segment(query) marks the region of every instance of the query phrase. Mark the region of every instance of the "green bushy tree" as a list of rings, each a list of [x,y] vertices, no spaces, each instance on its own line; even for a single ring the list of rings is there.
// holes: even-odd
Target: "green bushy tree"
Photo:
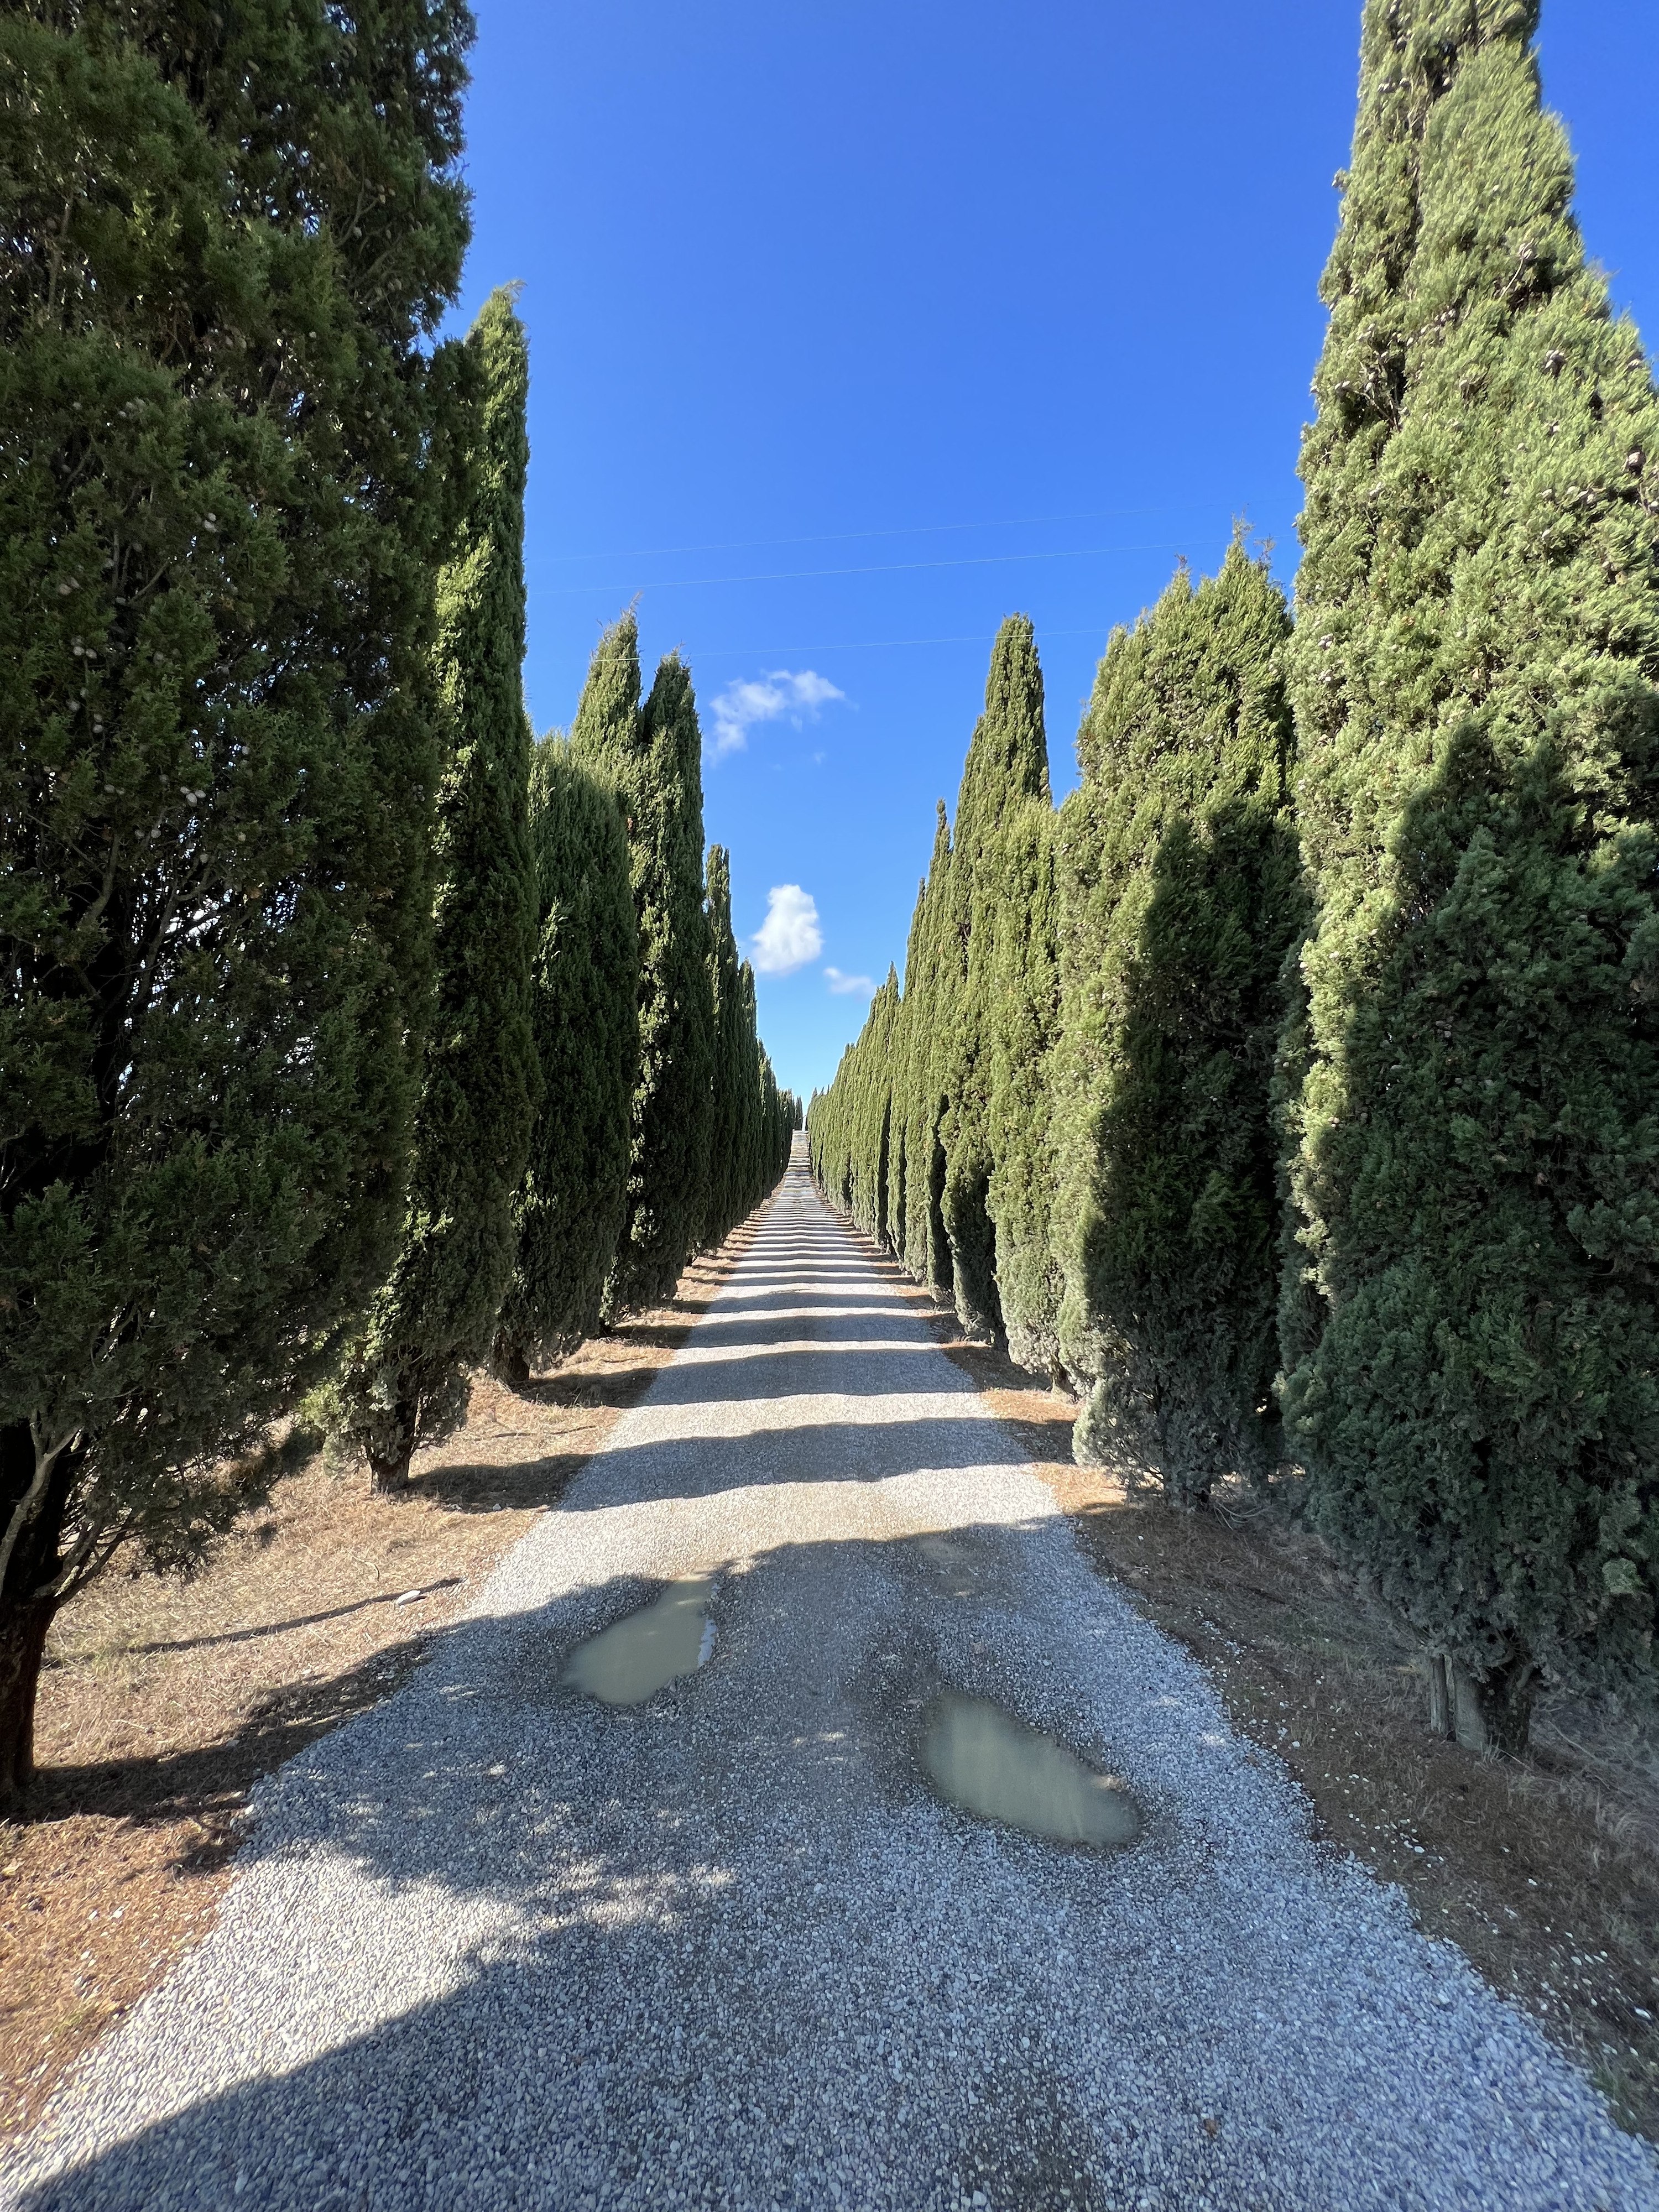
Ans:
[[[1010,1356],[1028,1370],[1056,1376],[1059,1368],[1058,1317],[1063,1284],[1054,1248],[1058,1134],[1054,1101],[1055,1055],[1060,1033],[1058,890],[1055,878],[1056,816],[1047,793],[1010,805],[999,838],[997,932],[987,988],[992,1013],[988,1128],[992,1167],[986,1205],[994,1225],[998,1295]]]
[[[997,975],[997,923],[1003,902],[1004,834],[1011,811],[1032,799],[1048,801],[1049,790],[1042,676],[1031,623],[1016,615],[1002,623],[994,646],[982,714],[969,744],[962,778],[936,946],[936,1048],[945,1174],[940,1210],[950,1247],[953,1296],[962,1327],[972,1335],[994,1336],[1001,1328],[995,1235],[988,1203],[994,1164],[991,1134]]]
[[[895,1136],[894,1036],[901,1004],[896,972],[890,967],[888,979],[875,994],[859,1037],[845,1049],[831,1091],[823,1095],[817,1110],[815,1176],[827,1199],[873,1239],[885,1243],[896,1234],[891,1182]]]
[[[1659,924],[1655,820],[1659,755],[1659,404],[1637,331],[1613,315],[1570,213],[1573,168],[1561,128],[1541,111],[1530,0],[1370,0],[1364,14],[1359,113],[1338,238],[1323,286],[1331,319],[1301,465],[1306,489],[1294,668],[1304,836],[1318,902],[1288,1115],[1298,1257],[1285,1297],[1284,1404],[1320,1525],[1464,1675],[1474,1734],[1512,1748],[1524,1742],[1537,1667],[1601,1681],[1650,1683],[1659,1564],[1659,1348],[1655,1311],[1659,1136]]]
[[[1079,738],[1082,785],[1060,810],[1059,836],[1064,1044],[1061,1357],[1087,1395],[1075,1431],[1079,1459],[1128,1461],[1157,1470],[1173,1497],[1191,1502],[1228,1471],[1262,1472],[1272,1448],[1278,1202],[1270,1091],[1282,1006],[1280,970],[1304,921],[1300,878],[1286,800],[1291,744],[1284,664],[1289,617],[1270,575],[1236,541],[1218,576],[1193,589],[1184,570],[1135,629],[1113,634]]]
[[[439,580],[436,659],[451,746],[438,792],[433,913],[436,986],[416,1121],[405,1218],[398,1255],[344,1361],[337,1388],[338,1424],[365,1454],[377,1490],[404,1488],[417,1438],[444,1434],[465,1410],[471,1368],[489,1353],[514,1261],[514,1203],[525,1169],[540,1090],[531,1012],[538,891],[527,834],[530,738],[520,689],[526,625],[523,556],[529,353],[509,290],[497,291],[484,306],[466,343],[477,369],[471,499],[456,554]]]
[[[713,1105],[714,1024],[702,873],[701,739],[690,674],[676,654],[664,659],[645,706],[640,707],[636,629],[630,613],[609,632],[597,652],[571,735],[574,757],[611,780],[621,796],[628,823],[641,961],[639,1008],[640,1062],[633,1101],[628,1221],[607,1291],[608,1312],[647,1306],[669,1296],[696,1243],[704,1220]]]
[[[434,573],[455,516],[444,438],[456,356],[428,343],[455,289],[468,225],[457,164],[466,9],[392,0],[357,33],[318,0],[264,0],[226,11],[87,0],[74,9],[11,9],[0,20],[0,730],[8,763],[0,815],[0,1087],[8,1105],[0,1149],[0,1799],[27,1782],[39,1658],[56,1607],[128,1538],[157,1565],[187,1563],[244,1501],[261,1427],[313,1381],[337,1324],[379,1277],[396,1230],[429,923],[425,849],[436,762],[428,656]]]
[[[604,1289],[625,1225],[631,1105],[638,1060],[638,946],[625,823],[616,790],[574,759],[569,744],[556,732],[536,746],[530,779],[530,842],[538,888],[539,933],[533,967],[532,1020],[543,1102],[535,1123],[528,1165],[515,1202],[516,1261],[495,1340],[495,1364],[510,1381],[527,1381],[533,1362],[565,1353],[599,1326]]]
[[[920,888],[908,938],[903,991],[905,1060],[895,1074],[896,1095],[902,1073],[903,1097],[903,1206],[900,1259],[915,1279],[939,1296],[953,1296],[953,1271],[943,1210],[946,1165],[942,1132],[946,1103],[941,1086],[944,1071],[941,1036],[943,1007],[951,973],[945,938],[951,852],[948,819],[943,800],[938,803],[935,840],[928,873]]]
[[[704,1218],[699,1243],[716,1246],[750,1208],[752,1170],[757,1160],[748,1092],[758,1079],[757,1042],[746,1023],[740,961],[732,921],[729,856],[724,848],[711,846],[706,866],[708,960],[713,1034],[713,1097]]]

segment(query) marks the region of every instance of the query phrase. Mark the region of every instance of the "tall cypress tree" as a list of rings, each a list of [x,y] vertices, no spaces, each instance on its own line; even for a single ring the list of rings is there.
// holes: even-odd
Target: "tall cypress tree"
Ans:
[[[767,1184],[763,1089],[761,1071],[762,1051],[758,1037],[755,977],[750,963],[744,960],[739,969],[741,1026],[744,1071],[740,1096],[741,1109],[737,1149],[741,1166],[743,1200],[740,1218],[746,1215],[765,1194]]]
[[[555,732],[536,747],[530,779],[530,838],[537,879],[540,928],[533,969],[532,1025],[543,1095],[527,1166],[515,1204],[516,1261],[495,1340],[495,1367],[511,1381],[527,1381],[533,1362],[565,1352],[599,1327],[605,1286],[625,1225],[631,1103],[638,1060],[638,946],[625,823],[616,791],[573,758],[569,744]]]
[[[471,495],[459,551],[439,580],[437,666],[453,743],[439,792],[434,909],[437,988],[419,1101],[401,1250],[343,1366],[339,1386],[340,1423],[366,1454],[376,1489],[402,1489],[417,1438],[442,1434],[465,1409],[469,1367],[487,1355],[512,1270],[515,1238],[512,1205],[525,1169],[539,1090],[531,1009],[538,895],[527,834],[530,738],[520,690],[525,636],[523,506],[527,458],[528,347],[507,289],[488,301],[466,342],[477,376]]]
[[[1473,1731],[1512,1748],[1524,1741],[1537,1666],[1607,1680],[1650,1680],[1659,1565],[1659,1333],[1656,1328],[1659,1060],[1655,810],[1659,768],[1658,404],[1637,331],[1613,315],[1570,213],[1573,167],[1560,126],[1540,111],[1533,0],[1374,0],[1364,11],[1359,115],[1337,241],[1323,285],[1331,318],[1302,465],[1306,490],[1294,672],[1305,845],[1319,902],[1291,1129],[1299,1263],[1286,1293],[1285,1406],[1322,1527],[1463,1674]]]
[[[904,1070],[904,1205],[902,1258],[913,1277],[939,1296],[953,1293],[953,1273],[943,1208],[946,1164],[942,1138],[945,1100],[940,1086],[944,1062],[940,1037],[943,1002],[951,972],[940,946],[948,906],[951,838],[943,800],[937,806],[936,834],[928,873],[920,887],[909,933],[904,986],[907,1056]]]
[[[894,1232],[894,1085],[893,1078],[894,1043],[899,1009],[899,988],[896,969],[890,965],[888,976],[874,995],[859,1042],[860,1062],[855,1142],[856,1158],[854,1212],[860,1224],[877,1243],[889,1243]]]
[[[1282,1007],[1280,971],[1304,921],[1299,872],[1287,805],[1291,734],[1283,666],[1289,617],[1270,575],[1235,542],[1219,575],[1194,590],[1183,569],[1148,617],[1111,639],[1078,741],[1082,783],[1061,810],[1059,836],[1065,1039],[1062,1358],[1088,1393],[1075,1432],[1079,1458],[1135,1460],[1160,1474],[1171,1496],[1190,1503],[1231,1470],[1261,1474],[1273,1447],[1278,1200],[1269,1094]]]
[[[1058,1319],[1063,1285],[1054,1247],[1058,1130],[1054,1109],[1055,1054],[1061,1031],[1055,812],[1046,792],[1011,806],[998,840],[999,899],[987,995],[991,1012],[989,1142],[993,1164],[986,1205],[994,1224],[999,1299],[1010,1356],[1028,1370],[1056,1376],[1060,1368]]]
[[[951,1248],[953,1290],[959,1320],[971,1334],[994,1334],[1000,1329],[994,1234],[988,1204],[993,1167],[991,1127],[997,921],[1003,897],[1001,839],[1010,810],[1031,799],[1048,800],[1049,789],[1042,677],[1031,623],[1025,616],[1012,616],[1002,623],[994,645],[982,714],[969,746],[958,798],[939,953],[941,1091],[946,1100],[942,1132],[946,1165],[941,1211]]]
[[[630,614],[602,641],[571,735],[574,757],[611,779],[622,796],[628,822],[641,958],[639,1006],[640,1064],[633,1102],[628,1224],[607,1291],[607,1310],[616,1312],[648,1305],[669,1295],[696,1243],[706,1212],[714,1073],[714,1022],[702,875],[701,739],[690,674],[676,654],[664,659],[644,708],[638,708],[637,634]]]
[[[744,1151],[745,1092],[757,1071],[754,1039],[746,1036],[739,959],[732,921],[729,856],[724,848],[710,846],[706,869],[709,975],[713,1029],[713,1093],[704,1221],[699,1240],[705,1246],[717,1245],[750,1209],[750,1176]]]
[[[0,20],[6,137],[0,191],[0,716],[9,763],[0,817],[0,1085],[8,1109],[0,1152],[0,1801],[27,1782],[40,1653],[55,1608],[127,1538],[157,1565],[187,1561],[245,1498],[229,1468],[315,1375],[337,1326],[381,1273],[396,1229],[429,919],[424,854],[436,762],[428,663],[434,572],[454,519],[442,435],[455,349],[427,345],[455,290],[467,226],[458,159],[466,9],[393,2],[359,29],[307,0],[221,12],[85,0],[74,9],[7,9]]]

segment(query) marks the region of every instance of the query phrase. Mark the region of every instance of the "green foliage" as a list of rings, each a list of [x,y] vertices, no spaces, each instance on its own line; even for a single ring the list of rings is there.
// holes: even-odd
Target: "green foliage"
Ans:
[[[412,1087],[410,1050],[430,939],[426,842],[436,770],[429,663],[434,569],[455,515],[443,463],[456,354],[427,345],[455,289],[466,229],[458,108],[471,22],[464,7],[391,0],[356,32],[317,0],[256,0],[226,12],[91,0],[72,10],[6,12],[0,28],[0,730],[7,757],[0,868],[0,1084],[8,1104],[0,1184],[0,1792],[27,1778],[35,1663],[52,1608],[128,1535],[161,1563],[188,1558],[244,1499],[223,1470],[316,1373],[336,1325],[381,1273],[398,1220]]]
[[[1305,846],[1319,902],[1287,1114],[1299,1264],[1286,1291],[1285,1407],[1322,1527],[1437,1646],[1486,1679],[1501,1730],[1519,1741],[1534,1662],[1608,1681],[1651,1680],[1659,1522],[1651,1473],[1659,1443],[1656,1171],[1659,1153],[1655,809],[1659,678],[1659,406],[1637,331],[1612,315],[1570,214],[1572,165],[1560,126],[1540,110],[1530,0],[1372,0],[1364,18],[1360,110],[1339,236],[1324,283],[1332,317],[1302,463],[1307,493],[1294,669]]]
[[[527,1380],[532,1363],[567,1352],[599,1325],[603,1292],[626,1222],[631,1103],[638,1059],[638,945],[624,820],[615,790],[574,760],[568,743],[555,733],[536,747],[530,779],[530,841],[537,878],[540,927],[533,969],[532,1016],[543,1100],[516,1205],[517,1258],[494,1346],[495,1365],[512,1381]]]
[[[919,890],[909,934],[904,982],[903,1058],[895,1071],[894,1121],[902,1128],[902,1208],[898,1255],[915,1279],[942,1296],[953,1295],[953,1268],[943,1211],[946,1165],[942,1132],[947,1101],[942,1091],[943,1063],[939,1046],[943,1000],[951,975],[943,938],[950,897],[951,838],[943,800],[938,803],[935,840],[929,872]]]
[[[1193,588],[1183,569],[1148,617],[1112,636],[1079,738],[1082,785],[1060,810],[1059,842],[1065,1042],[1060,1084],[1064,1147],[1062,1359],[1087,1395],[1076,1433],[1079,1457],[1145,1465],[1182,1501],[1205,1497],[1215,1478],[1239,1468],[1259,1476],[1269,1460],[1274,1357],[1276,1172],[1269,1096],[1281,1012],[1280,969],[1303,923],[1303,896],[1287,805],[1291,729],[1282,663],[1290,625],[1282,595],[1237,540],[1218,576]]]
[[[1018,616],[1002,624],[993,652],[985,703],[963,769],[954,844],[941,803],[930,871],[920,889],[909,936],[903,991],[891,969],[830,1091],[815,1097],[809,1121],[811,1170],[831,1202],[894,1251],[921,1282],[953,1296],[963,1326],[987,1334],[1006,1321],[1014,1356],[1044,1372],[1053,1364],[1058,1285],[1048,1240],[1054,1183],[1047,1076],[1058,1011],[1052,832],[1041,673],[1030,623]]]
[[[1048,802],[1049,791],[1042,677],[1031,623],[1015,615],[1000,624],[987,680],[985,707],[966,757],[935,939],[933,1039],[945,1167],[940,1210],[949,1242],[954,1300],[962,1325],[970,1334],[994,1335],[1000,1325],[995,1236],[988,1202],[992,1177],[991,1106],[997,1007],[997,924],[1004,908],[1005,830],[1011,811],[1032,799]]]
[[[886,981],[873,996],[868,1017],[858,1039],[845,1051],[832,1089],[815,1100],[811,1126],[813,1174],[830,1201],[874,1240],[884,1243],[896,1239],[899,1226],[893,1208],[892,1172],[895,1134],[894,1037],[901,1006],[896,973],[890,968]]]
[[[524,647],[523,504],[527,462],[528,349],[509,291],[497,291],[484,306],[466,343],[477,370],[471,501],[456,554],[439,580],[437,663],[451,747],[438,794],[433,921],[437,981],[410,1167],[408,1203],[399,1253],[342,1369],[341,1423],[366,1455],[377,1487],[401,1487],[416,1439],[442,1435],[465,1412],[471,1369],[489,1350],[514,1264],[514,1200],[523,1176],[540,1091],[531,1012],[538,891],[528,840],[529,734],[520,693]]]
[[[699,1240],[708,1210],[707,1182],[714,1111],[714,1011],[702,878],[701,739],[690,674],[676,654],[664,659],[644,708],[640,708],[636,629],[631,613],[608,631],[595,655],[571,736],[574,757],[611,781],[622,797],[628,825],[640,948],[639,1024],[640,1060],[633,1101],[628,1222],[606,1293],[608,1313],[646,1306],[667,1297]]]
[[[713,1101],[704,1217],[698,1242],[706,1246],[716,1246],[748,1211],[751,1166],[758,1151],[758,1113],[757,1047],[752,1028],[752,997],[745,1000],[732,918],[729,856],[721,847],[710,847],[706,870],[709,979],[713,1022]]]
[[[994,1224],[998,1296],[1010,1357],[1032,1372],[1054,1375],[1059,1367],[1058,1316],[1063,1285],[1054,1248],[1058,1131],[1054,1108],[1055,1054],[1061,1033],[1055,813],[1046,789],[1042,795],[1010,804],[1000,830],[995,937],[986,988],[992,1011],[988,1131],[991,1170],[986,1206]]]

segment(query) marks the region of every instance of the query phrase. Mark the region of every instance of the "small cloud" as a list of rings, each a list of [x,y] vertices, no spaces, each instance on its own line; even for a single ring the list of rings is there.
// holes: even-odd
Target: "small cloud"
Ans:
[[[817,958],[822,950],[822,938],[815,901],[799,884],[787,884],[770,888],[768,897],[768,914],[760,929],[751,939],[753,965],[759,974],[787,975]]]
[[[828,702],[842,700],[846,694],[824,678],[810,670],[795,672],[781,670],[768,672],[759,679],[735,681],[711,702],[714,736],[712,756],[717,761],[731,752],[746,748],[748,729],[757,724],[787,716],[798,727]]]
[[[834,965],[827,965],[823,970],[830,992],[837,995],[861,994],[867,997],[873,995],[875,987],[872,979],[866,975],[845,974]]]

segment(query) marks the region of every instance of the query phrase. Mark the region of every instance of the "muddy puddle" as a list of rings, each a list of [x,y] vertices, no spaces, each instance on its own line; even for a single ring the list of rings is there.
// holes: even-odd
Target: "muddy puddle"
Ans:
[[[938,1794],[963,1810],[1011,1826],[1046,1841],[1120,1849],[1136,1840],[1142,1820],[1136,1802],[1120,1782],[1091,1767],[1068,1749],[991,1702],[952,1692],[938,1699],[929,1715],[922,1750],[923,1764]]]
[[[673,1680],[698,1669],[708,1657],[714,1640],[714,1624],[707,1613],[717,1577],[698,1577],[676,1579],[658,1600],[585,1640],[574,1650],[559,1679],[564,1683],[608,1705],[618,1706],[643,1703]]]

